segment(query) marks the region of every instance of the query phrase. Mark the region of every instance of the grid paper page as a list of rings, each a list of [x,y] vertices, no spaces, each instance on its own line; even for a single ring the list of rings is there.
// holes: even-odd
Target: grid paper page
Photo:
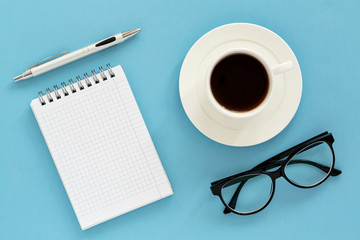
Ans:
[[[85,89],[81,90],[75,85],[77,92],[73,94],[68,88],[69,95],[65,97],[60,90],[61,98],[57,100],[52,92],[54,99],[51,103],[45,96],[46,105],[41,106],[39,99],[34,99],[31,104],[32,108],[68,195],[80,224],[83,230],[122,214],[172,194],[173,192],[155,149],[122,68],[118,66],[112,69],[115,75],[112,79],[106,70],[107,80],[103,81],[99,75],[100,83],[96,84],[90,79],[94,86],[87,87],[84,82]]]

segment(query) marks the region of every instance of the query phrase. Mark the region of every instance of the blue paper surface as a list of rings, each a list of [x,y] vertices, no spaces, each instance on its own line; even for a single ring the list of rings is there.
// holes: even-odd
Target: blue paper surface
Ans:
[[[4,1],[0,4],[1,42],[0,87],[0,239],[359,239],[358,223],[360,196],[359,184],[360,154],[360,93],[360,60],[360,2],[355,0],[339,1],[262,1],[258,0],[246,1],[233,0],[223,1],[79,1]],[[174,195],[85,231],[81,230],[29,104],[39,91],[60,83],[108,62],[114,66],[122,64],[138,104],[173,188]],[[298,59],[303,74],[303,95],[298,111],[288,127],[273,139],[257,146],[242,148],[225,146],[208,139],[191,124],[182,107],[179,96],[178,79],[182,62],[187,52],[196,40],[211,29],[231,22],[248,22],[264,26],[281,36],[291,47]],[[283,179],[278,179],[274,199],[264,211],[252,216],[223,215],[221,201],[211,194],[209,187],[211,181],[248,169],[266,158],[326,130],[331,131],[335,138],[336,166],[344,172],[336,178],[331,177],[319,187],[305,190],[293,187]],[[67,50],[72,51],[119,32],[142,27],[142,32],[131,40],[30,80],[13,83],[12,77],[21,73],[29,66],[46,57]]]

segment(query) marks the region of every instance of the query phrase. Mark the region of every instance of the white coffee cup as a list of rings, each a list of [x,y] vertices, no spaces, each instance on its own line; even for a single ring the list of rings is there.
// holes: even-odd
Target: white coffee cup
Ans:
[[[200,103],[202,107],[209,116],[218,123],[224,126],[237,129],[245,127],[242,124],[251,125],[250,120],[259,121],[259,116],[267,107],[273,98],[275,88],[278,83],[276,77],[281,74],[293,69],[294,65],[292,61],[285,61],[279,64],[274,65],[270,65],[262,55],[252,49],[242,48],[237,49],[231,49],[223,52],[211,62],[208,66],[206,78],[202,87],[202,93],[200,97]],[[210,81],[212,72],[215,67],[220,61],[229,56],[237,54],[243,54],[248,55],[258,60],[264,67],[268,76],[269,85],[265,99],[257,107],[245,112],[238,112],[227,109],[219,104],[212,93]]]

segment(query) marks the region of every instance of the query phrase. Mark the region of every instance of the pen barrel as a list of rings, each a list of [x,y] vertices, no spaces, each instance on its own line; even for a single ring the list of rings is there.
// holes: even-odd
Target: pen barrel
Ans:
[[[35,76],[39,75],[52,70],[69,63],[79,59],[87,55],[91,54],[90,52],[84,53],[83,49],[80,49],[73,52],[69,53],[57,58],[50,61],[37,66],[31,69],[32,75]]]
[[[68,53],[62,56],[37,66],[31,69],[32,75],[33,76],[37,76],[44,73],[52,70],[72,62],[84,57],[115,45],[123,41],[123,37],[115,35],[117,36],[116,40],[105,45],[96,47],[96,44],[93,44],[75,51],[70,53]]]

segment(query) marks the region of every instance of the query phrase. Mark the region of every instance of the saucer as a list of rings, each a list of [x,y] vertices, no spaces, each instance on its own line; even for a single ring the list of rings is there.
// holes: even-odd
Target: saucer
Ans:
[[[282,131],[289,123],[295,114],[300,102],[302,91],[302,78],[300,68],[297,60],[291,49],[282,38],[273,32],[263,27],[257,25],[245,23],[234,23],[219,27],[207,33],[198,40],[191,48],[185,58],[180,72],[179,83],[179,89],[181,101],[184,109],[190,120],[198,130],[211,139],[222,144],[233,146],[249,146],[258,144],[267,141]],[[201,100],[199,96],[199,87],[206,79],[206,69],[211,61],[221,52],[234,48],[243,48],[241,47],[254,49],[265,57],[266,61],[273,65],[279,64],[286,61],[292,61],[294,65],[294,69],[285,73],[279,74],[277,81],[279,81],[279,89],[269,111],[268,111],[255,121],[250,121],[241,124],[235,128],[226,125],[220,122],[215,121],[213,117],[209,116],[201,104]]]

